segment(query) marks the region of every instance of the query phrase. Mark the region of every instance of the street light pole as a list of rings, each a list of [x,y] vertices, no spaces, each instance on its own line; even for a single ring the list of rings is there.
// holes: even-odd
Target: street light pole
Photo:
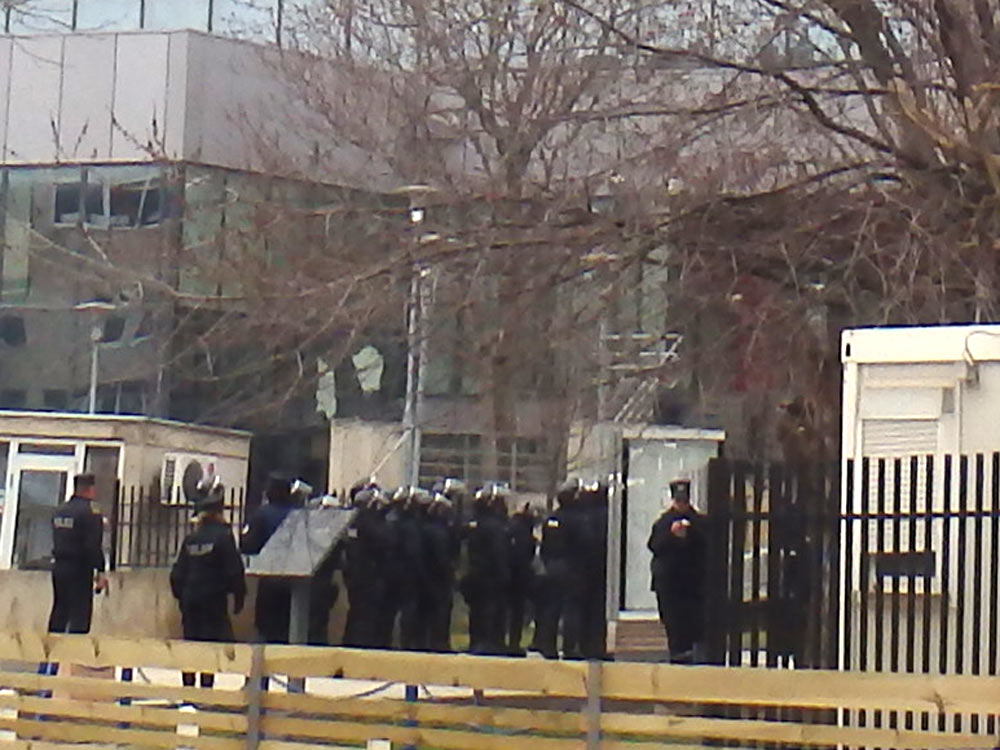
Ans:
[[[412,232],[411,249],[413,256],[411,264],[411,279],[408,301],[406,306],[407,366],[406,394],[404,407],[403,426],[408,445],[405,477],[409,484],[415,486],[419,483],[419,471],[422,438],[420,424],[424,398],[424,379],[428,348],[426,321],[428,302],[427,276],[431,273],[429,269],[422,267],[418,260],[418,252],[424,236],[421,231],[425,216],[426,200],[436,190],[426,185],[408,185],[392,192],[397,195],[406,195],[409,205],[409,218]]]
[[[90,332],[91,346],[91,356],[89,386],[88,414],[96,414],[97,390],[99,370],[99,348],[103,333],[103,329],[99,322],[100,315],[116,310],[115,304],[99,300],[93,300],[76,305],[73,311],[90,313],[95,316]]]
[[[100,341],[103,335],[103,331],[99,326],[95,325],[91,331],[91,341],[92,345],[89,390],[89,405],[88,414],[96,414],[96,406],[99,365],[99,351]]]

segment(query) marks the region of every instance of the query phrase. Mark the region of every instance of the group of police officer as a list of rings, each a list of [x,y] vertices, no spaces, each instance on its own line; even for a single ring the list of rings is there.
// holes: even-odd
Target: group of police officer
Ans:
[[[353,647],[392,648],[397,624],[402,649],[446,652],[451,650],[452,606],[456,589],[468,604],[471,653],[523,656],[522,638],[529,607],[534,608],[535,634],[529,648],[549,658],[603,658],[605,654],[605,599],[609,486],[572,480],[557,489],[555,510],[543,519],[527,504],[511,513],[507,488],[492,483],[471,494],[459,480],[445,479],[429,490],[407,486],[388,493],[372,480],[356,484],[341,504],[355,511],[346,533],[311,581],[309,641],[324,645],[330,613],[339,593],[333,575],[340,568],[347,591],[348,611],[343,643]],[[227,641],[234,639],[229,612],[239,613],[246,595],[243,555],[258,554],[291,510],[305,502],[304,484],[274,473],[269,479],[265,501],[242,531],[238,547],[223,514],[224,488],[216,481],[199,489],[196,526],[183,542],[169,578],[181,611],[185,639]],[[690,507],[688,482],[673,483],[674,504],[654,527],[649,546],[654,556],[653,574],[662,617],[675,652],[688,658],[703,626],[702,575],[705,550],[699,515]],[[75,479],[74,496],[54,516],[54,602],[49,630],[79,632],[89,631],[93,586],[105,588],[100,516],[92,509],[94,477],[83,474]],[[255,604],[255,622],[261,641],[289,642],[290,584],[280,579],[260,579]]]
[[[507,488],[492,483],[471,494],[462,482],[446,478],[429,490],[410,486],[387,492],[372,479],[353,486],[342,504],[356,512],[345,536],[314,576],[311,585],[309,641],[316,644],[325,644],[329,613],[339,593],[332,576],[340,568],[347,591],[348,609],[343,645],[365,648],[391,648],[397,640],[403,650],[451,651],[452,612],[456,589],[468,604],[470,651],[477,654],[523,655],[522,636],[530,608],[534,608],[536,628],[531,647],[551,658],[557,658],[560,623],[563,635],[562,652],[567,658],[604,656],[604,597],[608,486],[571,481],[558,490],[558,509],[544,520],[527,504],[511,512]],[[252,516],[239,546],[244,554],[258,553],[289,511],[301,503],[286,479],[276,475],[271,477],[263,506]],[[263,641],[287,643],[290,591],[286,581],[261,580],[254,618]]]

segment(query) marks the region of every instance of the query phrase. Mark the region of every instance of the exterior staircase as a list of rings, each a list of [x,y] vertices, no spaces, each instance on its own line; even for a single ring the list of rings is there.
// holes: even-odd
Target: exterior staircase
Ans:
[[[613,650],[616,660],[625,661],[665,661],[667,656],[668,646],[662,625],[654,614],[644,615],[624,613],[615,621],[613,644]]]

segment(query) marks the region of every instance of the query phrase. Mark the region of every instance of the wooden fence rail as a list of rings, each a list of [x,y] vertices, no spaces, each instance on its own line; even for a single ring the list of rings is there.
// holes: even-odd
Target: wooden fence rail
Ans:
[[[599,747],[603,750],[645,750],[699,746],[813,748],[854,747],[988,750],[998,745],[995,737],[984,734],[941,731],[941,716],[994,716],[1000,712],[1000,677],[872,673],[549,661],[289,646],[260,646],[3,632],[0,636],[0,734],[0,748],[46,750],[71,744],[211,750],[298,750],[360,746],[373,739],[391,740],[392,746],[452,750],[570,750]],[[181,687],[180,671],[217,672],[215,688]],[[131,668],[134,680],[108,679],[111,668]],[[305,678],[304,692],[288,692],[294,678]],[[406,700],[405,684],[420,686],[416,700]],[[59,675],[48,675],[39,665],[58,663]],[[269,690],[261,690],[261,676],[269,677]]]

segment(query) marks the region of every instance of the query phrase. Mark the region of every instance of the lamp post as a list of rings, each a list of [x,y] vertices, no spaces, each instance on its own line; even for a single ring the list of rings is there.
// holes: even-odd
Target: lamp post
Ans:
[[[99,364],[99,346],[103,336],[103,329],[100,324],[103,314],[114,311],[117,307],[109,302],[98,300],[94,300],[77,304],[73,311],[89,313],[93,315],[90,334],[91,344],[91,356],[88,407],[88,414],[96,414],[96,407]]]
[[[405,429],[409,436],[409,449],[407,453],[407,482],[414,486],[418,484],[421,447],[420,415],[423,409],[424,391],[424,376],[428,350],[426,319],[428,311],[428,291],[426,287],[426,278],[430,273],[430,269],[423,267],[414,256],[406,319],[407,339],[407,369],[406,392],[403,421]],[[393,194],[404,195],[409,199],[409,218],[413,231],[412,252],[415,257],[424,238],[421,229],[424,220],[427,197],[437,191],[428,185],[411,185],[394,190]]]

